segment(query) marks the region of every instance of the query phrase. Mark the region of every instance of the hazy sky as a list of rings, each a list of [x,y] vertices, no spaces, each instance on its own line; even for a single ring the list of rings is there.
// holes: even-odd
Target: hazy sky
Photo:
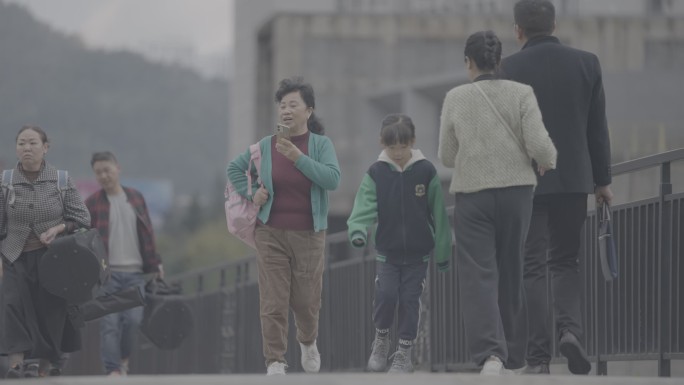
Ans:
[[[127,48],[139,51],[155,47],[170,47],[174,45],[190,47],[199,55],[224,55],[226,51],[232,50],[233,42],[233,0],[0,0],[9,3],[15,3],[27,5],[36,18],[49,24],[61,31],[80,36],[87,45],[106,48]]]

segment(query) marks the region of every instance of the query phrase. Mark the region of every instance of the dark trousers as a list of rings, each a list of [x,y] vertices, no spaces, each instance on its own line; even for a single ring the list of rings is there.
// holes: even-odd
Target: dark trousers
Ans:
[[[526,300],[528,333],[526,361],[531,365],[550,362],[551,356],[551,322],[549,318],[549,292],[547,282],[547,268],[551,278],[551,293],[553,300],[553,311],[557,332],[570,331],[580,339],[582,334],[580,301],[582,289],[580,281],[578,253],[580,248],[581,230],[587,214],[587,194],[548,194],[534,197],[532,217],[525,248],[526,254],[525,259],[524,282]]]
[[[509,361],[508,346],[521,339],[516,333],[521,328],[516,326],[522,312],[523,298],[523,250],[529,224],[532,207],[533,186],[517,186],[508,188],[490,189],[472,193],[459,193],[455,194],[454,222],[459,299],[462,310],[468,348],[474,362],[480,365],[490,356],[497,356],[510,368],[517,368],[523,365],[521,356],[519,362]]]
[[[416,338],[418,328],[420,312],[420,298],[425,286],[425,279],[428,265],[427,261],[410,264],[394,264],[382,262],[376,262],[376,271],[373,318],[376,329],[390,329],[394,320],[395,309],[398,313],[398,327],[397,331],[399,340],[404,340],[408,344]]]
[[[41,285],[38,273],[38,263],[47,249],[23,252],[17,260],[13,263],[2,257],[4,273],[2,289],[0,296],[2,323],[2,330],[0,330],[0,353],[6,354],[19,353],[24,353],[26,358],[38,358],[58,362],[63,356],[63,352],[73,352],[81,349],[81,330],[74,327],[68,316],[68,305],[65,300],[46,291]]]

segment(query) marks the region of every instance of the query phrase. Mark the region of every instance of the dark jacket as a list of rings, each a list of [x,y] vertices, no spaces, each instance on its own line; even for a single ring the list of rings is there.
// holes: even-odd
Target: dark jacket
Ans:
[[[556,170],[548,170],[544,176],[538,178],[538,185],[535,191],[535,195],[561,193],[593,193],[596,186],[603,186],[611,184],[610,157],[610,143],[605,111],[605,99],[600,64],[596,55],[566,46],[553,36],[539,36],[529,40],[520,51],[502,60],[502,77],[532,86],[541,111],[544,124],[558,151],[557,165]]]
[[[419,150],[414,149],[412,159],[404,167],[403,171],[387,157],[384,151],[377,162],[370,167],[362,182],[355,199],[353,210],[347,222],[350,241],[359,240],[366,244],[367,229],[377,222],[375,241],[379,261],[400,264],[416,263],[428,260],[433,249],[438,269],[444,271],[449,269],[451,256],[451,237],[449,221],[444,204],[439,177],[433,164],[426,159]]]
[[[142,194],[133,188],[123,187],[129,203],[135,211],[137,219],[136,223],[139,242],[139,248],[143,261],[143,273],[158,272],[161,261],[156,251],[155,244],[154,233],[145,200]],[[104,190],[102,188],[87,198],[85,203],[90,213],[92,228],[97,228],[100,234],[106,249],[108,250],[109,242],[109,223],[110,203]]]

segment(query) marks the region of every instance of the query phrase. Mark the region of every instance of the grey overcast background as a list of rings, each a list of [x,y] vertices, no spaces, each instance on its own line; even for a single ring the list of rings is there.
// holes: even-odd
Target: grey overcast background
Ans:
[[[231,54],[233,45],[233,0],[31,0],[3,0],[7,3],[14,3],[26,6],[37,19],[48,24],[57,30],[68,34],[78,36],[88,47],[116,50],[129,50],[141,53],[150,59],[167,63],[174,63],[193,68],[206,75],[227,78],[232,76]]]

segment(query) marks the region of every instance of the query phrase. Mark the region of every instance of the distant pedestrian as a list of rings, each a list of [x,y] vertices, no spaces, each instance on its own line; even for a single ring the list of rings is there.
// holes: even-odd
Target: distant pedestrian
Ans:
[[[335,150],[330,139],[324,135],[324,129],[314,111],[315,101],[313,88],[300,77],[282,79],[275,95],[280,126],[286,128],[277,135],[267,136],[259,141],[262,158],[259,176],[263,186],[256,185],[256,171],[254,177],[254,194],[246,197],[260,207],[255,234],[263,350],[268,375],[285,375],[287,366],[285,355],[287,348],[289,308],[293,310],[301,353],[301,365],[307,373],[317,373],[320,369],[320,354],[316,345],[321,300],[328,207],[328,192],[337,188],[341,175]],[[248,190],[246,173],[250,159],[249,149],[228,164],[227,174],[230,181],[241,195],[246,196]]]
[[[444,165],[453,169],[449,191],[455,194],[454,229],[459,290],[468,347],[473,361],[482,367],[481,374],[499,375],[505,373],[504,365],[508,360],[509,344],[516,339],[515,319],[522,310],[522,287],[523,247],[531,215],[533,192],[536,181],[532,160],[542,172],[555,167],[556,150],[545,129],[533,90],[529,86],[497,78],[501,55],[501,42],[492,31],[474,33],[467,39],[464,53],[466,66],[471,83],[458,86],[447,93],[442,108],[438,156]]]
[[[533,204],[533,212],[525,249],[524,285],[526,294],[528,335],[525,374],[549,374],[552,338],[558,340],[560,352],[567,358],[569,371],[576,374],[587,374],[592,367],[580,342],[583,334],[580,303],[582,290],[579,269],[579,251],[582,228],[587,214],[587,195],[594,192],[597,202],[610,202],[613,195],[611,191],[610,143],[605,111],[605,98],[599,60],[594,54],[565,46],[553,34],[555,27],[555,8],[549,0],[521,0],[514,5],[515,30],[518,41],[523,44],[522,50],[506,58],[502,63],[503,74],[506,78],[529,85],[534,89],[542,113],[544,124],[558,149],[557,169],[539,176]],[[552,337],[548,307],[547,266],[551,276],[551,287],[557,335]]]
[[[101,188],[86,199],[86,204],[91,215],[92,227],[98,229],[108,253],[111,276],[101,289],[103,295],[113,293],[130,287],[139,286],[142,292],[145,281],[144,274],[151,273],[164,276],[160,258],[156,252],[154,234],[145,199],[140,192],[132,188],[122,186],[120,182],[120,166],[113,153],[106,151],[94,153],[91,159],[91,166]],[[105,373],[111,376],[122,376],[128,373],[130,357],[137,344],[139,326],[143,317],[143,307],[136,307],[120,312],[106,315],[100,321],[100,351]]]
[[[415,128],[411,119],[405,114],[391,114],[384,118],[380,134],[380,142],[384,148],[377,161],[370,166],[362,181],[356,196],[352,212],[347,222],[350,241],[357,247],[366,246],[368,229],[376,223],[375,246],[377,252],[373,318],[376,330],[368,365],[370,371],[385,371],[390,345],[389,330],[398,310],[398,348],[393,357],[389,373],[407,373],[413,371],[411,352],[413,343],[417,335],[420,312],[420,298],[425,286],[425,280],[430,256],[434,253],[439,271],[449,270],[451,258],[451,238],[449,221],[444,204],[440,180],[433,164],[425,158],[420,150],[413,148],[415,141]]]

